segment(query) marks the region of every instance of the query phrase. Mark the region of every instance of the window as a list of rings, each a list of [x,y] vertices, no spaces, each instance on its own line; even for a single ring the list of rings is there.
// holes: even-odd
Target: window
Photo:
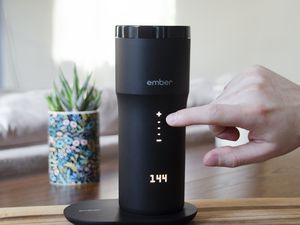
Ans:
[[[62,66],[65,71],[71,70],[73,60],[77,63],[80,74],[84,75],[88,72],[93,71],[98,83],[105,86],[114,86],[114,26],[118,24],[175,24],[175,14],[176,0],[87,0],[6,0],[0,0],[3,9],[0,14],[0,18],[3,18],[3,25],[4,33],[1,32],[1,37],[5,43],[2,47],[1,51],[4,55],[0,60],[3,66],[3,71],[2,84],[7,89],[20,89],[24,90],[40,88],[49,88],[58,72],[58,66]]]
[[[176,4],[175,0],[148,0],[144,1],[138,0],[75,0],[56,0],[54,5],[53,40],[53,57],[56,63],[60,63],[64,61],[74,61],[82,67],[88,70],[93,70],[97,67],[113,67],[114,63],[114,26],[120,24],[140,24],[144,25],[151,24],[175,24],[175,10]]]

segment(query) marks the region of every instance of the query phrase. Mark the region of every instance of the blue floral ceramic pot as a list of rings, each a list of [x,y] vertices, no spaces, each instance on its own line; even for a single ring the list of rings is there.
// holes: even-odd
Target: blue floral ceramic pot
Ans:
[[[95,182],[99,182],[99,116],[98,111],[89,111],[85,112],[49,112],[48,140],[49,148],[49,175],[50,183],[55,184],[67,185],[72,184],[82,184]]]

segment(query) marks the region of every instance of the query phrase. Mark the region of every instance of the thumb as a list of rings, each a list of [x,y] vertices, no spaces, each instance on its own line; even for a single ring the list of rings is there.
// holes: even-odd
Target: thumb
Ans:
[[[276,156],[274,153],[274,147],[269,143],[262,142],[264,143],[249,142],[249,143],[243,145],[232,147],[229,146],[216,148],[208,152],[204,157],[203,161],[206,166],[232,167],[237,167],[243,165],[260,162],[267,160]]]

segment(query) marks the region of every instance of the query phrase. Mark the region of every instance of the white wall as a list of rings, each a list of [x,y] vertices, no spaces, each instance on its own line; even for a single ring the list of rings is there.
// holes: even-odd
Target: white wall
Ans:
[[[53,5],[52,0],[44,0],[40,1],[36,0],[3,0],[4,34],[4,73],[3,81],[4,85],[7,89],[28,89],[49,87],[49,84],[52,83],[53,77],[55,70],[51,54],[52,38],[52,9]]]
[[[2,83],[3,81],[2,82],[3,76],[3,51],[4,53],[3,46],[3,37],[0,35],[0,87],[1,89],[3,85]],[[3,13],[2,0],[0,0],[0,34],[2,34],[3,34]]]
[[[192,26],[192,48],[191,77],[200,76],[214,78],[225,72],[234,72],[253,64],[261,64],[266,66],[294,81],[300,84],[300,1],[298,0],[177,0],[177,23],[182,24],[188,24]]]
[[[115,33],[115,25],[126,24],[175,24],[175,14],[176,0],[89,0],[55,0],[53,16],[54,20],[53,29],[53,58],[57,64],[68,61],[74,61],[78,65],[82,72],[94,71],[94,77],[99,86],[110,86],[114,87],[115,41],[114,37]]]
[[[192,33],[191,78],[204,77],[208,79],[213,79],[226,72],[234,72],[253,64],[262,64],[300,84],[300,67],[298,66],[300,51],[300,0],[171,0],[157,1],[145,0],[141,1],[135,0],[101,0],[100,5],[94,0],[77,0],[75,5],[72,0],[2,0],[3,4],[4,30],[4,87],[11,89],[24,89],[49,88],[57,72],[57,62],[53,58],[53,34],[55,27],[53,23],[54,5],[56,1],[68,1],[71,6],[84,3],[95,4],[99,9],[99,13],[106,13],[114,17],[106,20],[101,19],[100,27],[94,28],[99,30],[101,26],[111,27],[111,33],[106,32],[104,40],[113,39],[113,28],[115,24],[135,23],[150,24],[182,24],[191,25]],[[103,63],[94,68],[96,78],[98,83],[105,86],[114,86],[114,67],[110,62],[112,56],[103,50],[104,58],[108,55],[107,63]],[[69,72],[72,64],[67,60],[60,62]],[[109,51],[114,52],[113,42],[109,42]],[[99,20],[97,9],[92,16]],[[63,48],[64,44],[55,46]],[[122,1],[122,7],[117,8]],[[102,8],[103,3],[107,8]],[[100,52],[99,48],[94,50]],[[171,9],[174,4],[175,9]],[[82,16],[79,11],[78,15]]]
[[[71,77],[73,62],[76,62],[79,68],[79,72],[82,76],[92,71],[98,85],[114,87],[114,26],[118,24],[175,24],[175,12],[176,0],[125,0],[7,0],[3,0],[3,4],[5,20],[4,34],[6,42],[4,52],[5,56],[4,81],[5,87],[9,89],[24,89],[47,88],[51,86],[52,82],[57,75],[59,65]]]

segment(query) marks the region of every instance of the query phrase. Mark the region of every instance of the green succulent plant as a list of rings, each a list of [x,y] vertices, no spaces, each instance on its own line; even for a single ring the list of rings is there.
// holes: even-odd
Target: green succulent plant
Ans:
[[[100,107],[101,101],[101,91],[95,88],[95,84],[89,85],[90,80],[92,74],[89,74],[84,81],[82,86],[80,86],[76,65],[74,65],[73,70],[73,84],[71,85],[66,79],[64,75],[62,70],[60,70],[59,78],[60,84],[58,87],[54,81],[53,87],[53,91],[47,97],[48,106],[51,111],[87,111],[96,110]]]

